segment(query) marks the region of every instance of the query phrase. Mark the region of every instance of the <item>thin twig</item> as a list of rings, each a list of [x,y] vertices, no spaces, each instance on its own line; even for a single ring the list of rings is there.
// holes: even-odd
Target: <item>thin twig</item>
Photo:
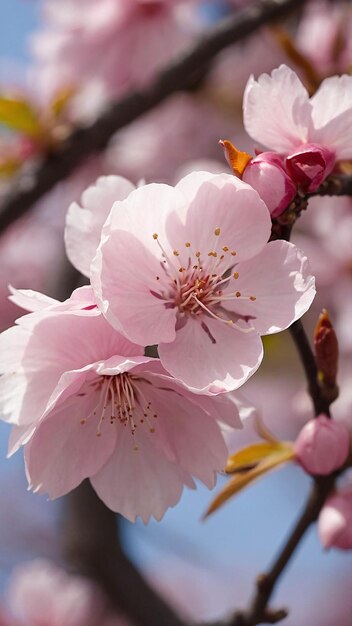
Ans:
[[[307,0],[258,0],[221,23],[204,36],[189,50],[158,75],[151,85],[142,90],[129,93],[119,101],[110,105],[91,126],[76,129],[60,146],[55,153],[48,155],[38,164],[14,181],[13,187],[4,199],[0,208],[0,232],[22,215],[36,202],[59,182],[65,179],[88,157],[105,149],[110,139],[116,132],[153,108],[175,92],[188,90],[194,87],[209,69],[217,54],[230,45],[244,39],[264,25],[283,18],[303,6]]]
[[[286,617],[287,613],[284,609],[268,611],[267,607],[277,582],[309,527],[315,522],[327,497],[332,489],[334,482],[334,477],[323,477],[325,478],[315,480],[312,490],[304,509],[295,526],[279,554],[277,558],[268,572],[258,577],[255,594],[250,607],[248,611],[237,613],[227,626],[253,626],[263,623],[276,623]]]

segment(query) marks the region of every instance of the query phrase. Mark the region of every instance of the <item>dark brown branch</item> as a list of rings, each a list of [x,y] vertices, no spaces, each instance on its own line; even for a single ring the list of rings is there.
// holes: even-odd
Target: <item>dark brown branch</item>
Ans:
[[[54,154],[49,155],[29,172],[20,176],[0,207],[0,232],[29,209],[36,202],[59,182],[66,178],[89,156],[104,150],[112,136],[119,130],[153,108],[175,92],[188,90],[194,87],[209,68],[216,55],[228,46],[241,40],[255,32],[258,28],[275,20],[282,19],[291,12],[300,8],[307,0],[258,0],[211,30],[186,53],[161,72],[150,86],[142,90],[129,93],[118,102],[111,105],[91,126],[75,130],[67,140],[63,142]]]
[[[352,195],[352,177],[345,175],[332,175],[325,180],[316,192],[309,193],[307,197],[322,196],[342,196],[346,195],[348,196]]]
[[[88,480],[86,481],[66,497],[64,528],[65,552],[69,561],[78,572],[91,578],[97,582],[104,591],[108,598],[112,607],[119,612],[126,614],[131,622],[137,626],[187,626],[148,584],[123,551],[119,541],[116,515],[104,505],[94,492]]]

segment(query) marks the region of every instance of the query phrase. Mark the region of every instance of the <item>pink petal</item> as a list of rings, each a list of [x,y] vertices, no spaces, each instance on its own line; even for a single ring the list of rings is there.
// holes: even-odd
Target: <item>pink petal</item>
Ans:
[[[128,428],[120,430],[115,450],[106,464],[91,480],[93,486],[99,496],[110,509],[120,513],[133,523],[139,515],[146,524],[153,515],[158,521],[162,518],[167,508],[175,505],[180,500],[184,484],[191,488],[195,486],[191,478],[178,466],[169,462],[161,452],[157,452],[152,440],[153,435],[145,431],[139,440],[137,433],[133,437]],[[137,444],[139,449],[134,449]]]
[[[309,132],[311,125],[311,107],[307,91],[295,73],[288,66],[282,65],[277,69],[273,70],[272,75],[262,74],[256,82],[252,76],[248,81],[244,96],[243,104],[245,129],[254,140],[273,150],[283,153],[291,152],[297,146],[308,140]]]
[[[227,449],[219,426],[212,415],[207,414],[197,403],[198,397],[197,395],[192,403],[186,397],[175,391],[153,387],[152,392],[149,391],[149,397],[152,402],[153,411],[159,416],[153,423],[155,427],[155,435],[172,454],[171,460],[193,476],[199,479],[209,488],[215,486],[216,476],[215,471],[222,471],[226,465]]]
[[[343,75],[339,77],[335,76],[325,79],[316,93],[311,100],[313,108],[312,114],[314,125],[314,133],[312,133],[312,141],[322,144],[336,151],[336,156],[338,160],[347,159],[352,159],[352,126],[351,122],[352,108],[352,76]]]
[[[175,335],[176,310],[172,308],[166,308],[164,300],[154,295],[159,287],[157,276],[162,276],[163,270],[159,262],[135,236],[125,231],[112,231],[109,237],[98,252],[93,264],[92,283],[104,314],[112,326],[123,331],[131,340],[139,342],[144,345],[156,344],[160,341],[172,341]],[[98,268],[98,258],[101,264]]]
[[[259,252],[268,240],[271,230],[271,220],[266,206],[254,189],[237,178],[227,174],[213,175],[203,172],[196,172],[190,174],[178,183],[177,187],[186,197],[187,212],[180,216],[180,211],[175,215],[169,217],[167,224],[167,232],[168,238],[172,243],[172,247],[178,249],[183,264],[187,266],[189,256],[196,263],[195,253],[200,250],[202,263],[209,266],[208,253],[215,251],[219,258],[224,255],[223,263],[225,268],[233,264],[234,257],[230,255],[233,250],[236,254],[236,260],[247,259]],[[188,248],[184,247],[186,242],[192,245]],[[222,250],[224,246],[229,249],[227,253]],[[215,230],[219,232],[218,236],[214,234]]]
[[[69,395],[66,400],[53,409],[39,425],[25,450],[26,469],[31,488],[42,493],[48,493],[51,498],[59,497],[70,491],[79,484],[83,479],[96,473],[111,455],[115,445],[117,431],[115,425],[107,424],[100,437],[97,437],[97,432],[99,416],[93,416],[82,425],[81,421],[93,410],[94,402],[89,394],[87,395],[80,397]],[[84,384],[86,373],[76,372],[76,376],[70,385],[72,394],[77,392],[76,387]]]
[[[8,299],[21,308],[32,312],[39,311],[48,307],[49,306],[54,306],[58,304],[58,301],[39,292],[27,289],[16,289],[10,285],[9,287],[11,294]]]
[[[261,335],[274,333],[285,329],[294,321],[302,316],[309,308],[315,296],[315,278],[311,275],[307,257],[293,244],[282,241],[275,241],[269,243],[257,257],[236,266],[238,277],[224,292],[233,292],[235,287],[241,295],[237,300],[226,301],[224,305],[228,309],[242,315],[252,316],[251,323]],[[255,302],[249,299],[254,296]]]
[[[218,392],[234,390],[243,384],[256,370],[260,365],[263,355],[262,343],[257,333],[252,330],[247,333],[243,333],[239,330],[226,324],[205,316],[202,319],[204,326],[197,320],[189,318],[184,326],[177,332],[175,342],[159,345],[159,356],[164,367],[173,375],[194,390],[210,391],[214,385]]]
[[[66,219],[65,239],[67,255],[74,266],[85,276],[90,276],[90,264],[95,254],[99,244],[103,225],[107,218],[114,202],[124,199],[136,188],[131,182],[121,176],[106,176],[98,178],[95,185],[88,188],[82,195],[82,208],[75,202],[70,205]]]

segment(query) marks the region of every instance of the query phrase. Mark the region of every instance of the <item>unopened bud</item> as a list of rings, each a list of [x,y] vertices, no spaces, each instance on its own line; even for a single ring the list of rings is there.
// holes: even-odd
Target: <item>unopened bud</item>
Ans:
[[[346,460],[349,453],[350,439],[350,435],[346,426],[342,423],[328,418],[326,415],[322,414],[316,418],[309,421],[302,429],[294,445],[294,450],[297,460],[307,472],[313,475],[328,475],[341,467]]]
[[[345,550],[352,549],[352,490],[337,493],[328,499],[321,512],[318,521],[318,532],[321,543],[326,548],[336,547]]]
[[[327,311],[324,309],[320,315],[314,333],[314,345],[316,361],[318,370],[320,383],[326,395],[331,396],[331,401],[337,397],[337,390],[336,381],[338,365],[338,343],[336,335]]]
[[[272,216],[277,217],[286,210],[296,194],[296,187],[289,175],[285,171],[282,158],[276,153],[272,152],[263,152],[249,162],[244,171],[242,177],[243,181],[251,185],[259,194],[267,206]]]
[[[316,191],[321,184],[333,170],[336,162],[335,152],[325,146],[311,143],[307,143],[299,147],[296,151],[287,157],[285,163],[287,171],[296,184],[301,187],[304,191],[312,192]]]

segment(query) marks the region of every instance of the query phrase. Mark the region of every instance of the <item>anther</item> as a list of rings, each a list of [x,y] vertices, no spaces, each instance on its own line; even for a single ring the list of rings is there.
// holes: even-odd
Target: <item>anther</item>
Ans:
[[[186,242],[185,245],[185,247],[189,248],[191,245],[191,243],[190,242]]]
[[[173,255],[177,257],[178,255],[179,257],[179,252],[176,250],[174,250],[173,253]]]
[[[234,279],[238,279],[239,277],[239,273],[238,272],[234,272],[233,277]]]
[[[239,291],[238,290],[235,294],[235,295],[237,298],[241,297],[241,292]]]
[[[231,255],[234,256],[238,255],[237,254],[237,252],[233,250],[232,252],[231,250]]]
[[[229,250],[228,246],[223,246],[222,250],[225,252],[227,252]]]
[[[256,297],[255,296],[251,296],[248,298],[252,301],[255,301],[256,299]]]
[[[158,234],[156,233],[153,234],[153,239],[156,239],[154,240],[158,239]]]
[[[218,227],[214,230],[214,234],[217,236],[219,236],[221,232],[221,231],[220,227]]]

